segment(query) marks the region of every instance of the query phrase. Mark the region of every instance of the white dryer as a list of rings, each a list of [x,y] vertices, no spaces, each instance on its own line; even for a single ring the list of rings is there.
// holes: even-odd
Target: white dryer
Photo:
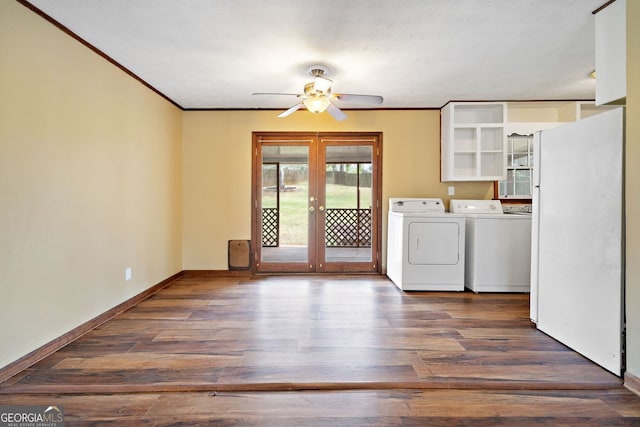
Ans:
[[[389,205],[387,255],[387,276],[403,291],[464,291],[465,235],[465,216],[445,213],[444,202],[438,198],[390,198]]]
[[[450,200],[450,211],[466,215],[466,245],[465,286],[474,292],[530,292],[531,250],[531,215],[504,214],[500,200]]]

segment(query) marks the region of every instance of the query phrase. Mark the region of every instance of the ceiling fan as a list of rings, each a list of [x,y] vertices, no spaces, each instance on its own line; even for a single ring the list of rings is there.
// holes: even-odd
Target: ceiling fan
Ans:
[[[278,117],[286,117],[303,107],[313,113],[329,112],[335,119],[340,121],[346,119],[346,114],[335,105],[333,101],[338,101],[358,103],[380,104],[384,101],[382,96],[374,95],[346,94],[339,94],[333,93],[331,88],[333,81],[327,78],[329,72],[328,68],[322,65],[312,65],[307,68],[306,74],[314,80],[305,85],[302,94],[286,93],[253,93],[253,95],[276,95],[295,96],[303,100],[278,115]]]

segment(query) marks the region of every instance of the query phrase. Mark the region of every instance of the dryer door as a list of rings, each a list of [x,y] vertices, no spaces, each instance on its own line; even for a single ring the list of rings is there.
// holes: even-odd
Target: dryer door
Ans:
[[[409,225],[409,239],[408,258],[409,264],[416,265],[454,265],[458,264],[460,257],[459,237],[460,229],[458,223],[430,221],[431,222],[414,222]]]

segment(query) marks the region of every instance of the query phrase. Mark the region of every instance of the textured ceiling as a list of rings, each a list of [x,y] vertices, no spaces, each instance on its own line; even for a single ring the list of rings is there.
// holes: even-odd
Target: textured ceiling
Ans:
[[[326,0],[314,2],[291,0],[30,0],[31,4],[107,55],[184,109],[203,108],[222,109],[285,108],[298,102],[292,96],[252,96],[252,92],[277,92],[300,93],[309,79],[304,72],[308,65],[319,63],[329,67],[334,92],[382,95],[385,102],[375,108],[439,108],[450,100],[523,100],[594,99],[595,83],[588,75],[594,68],[594,17],[591,13],[606,0]],[[342,108],[366,108],[370,105],[340,103]]]

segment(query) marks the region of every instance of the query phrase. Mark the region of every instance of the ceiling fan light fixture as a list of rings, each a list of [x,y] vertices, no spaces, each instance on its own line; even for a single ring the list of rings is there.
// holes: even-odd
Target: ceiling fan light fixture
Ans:
[[[325,94],[329,93],[332,84],[332,80],[322,77],[316,77],[314,80],[314,88],[316,92],[319,92]]]
[[[330,102],[328,98],[324,96],[314,96],[308,98],[303,101],[303,103],[308,110],[313,113],[321,113],[325,111],[330,104]]]
[[[306,74],[313,80],[304,85],[303,93],[299,94],[291,93],[254,93],[254,95],[280,95],[295,96],[299,99],[298,103],[278,115],[278,117],[287,117],[302,107],[315,114],[319,114],[327,111],[335,120],[340,121],[345,120],[347,116],[337,105],[332,102],[333,100],[358,103],[381,104],[383,100],[382,96],[375,95],[353,94],[336,94],[332,93],[332,87],[333,81],[327,77],[329,74],[329,70],[326,66],[318,65],[307,66]]]

